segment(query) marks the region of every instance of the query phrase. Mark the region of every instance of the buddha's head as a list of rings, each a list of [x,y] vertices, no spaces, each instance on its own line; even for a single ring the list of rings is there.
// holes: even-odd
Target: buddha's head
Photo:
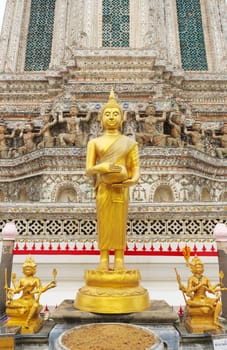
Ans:
[[[106,129],[116,129],[120,130],[122,125],[123,119],[123,111],[121,106],[116,102],[113,89],[112,89],[110,93],[109,99],[107,103],[102,107],[100,114],[100,120],[103,128]]]

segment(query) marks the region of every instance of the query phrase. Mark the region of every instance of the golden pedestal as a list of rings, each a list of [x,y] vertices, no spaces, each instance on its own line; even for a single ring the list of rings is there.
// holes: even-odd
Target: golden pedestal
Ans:
[[[203,333],[206,331],[210,331],[219,329],[219,327],[218,326],[214,324],[214,311],[209,308],[203,307],[201,308],[190,308],[188,311],[186,308],[186,316],[184,322],[186,330],[190,333]]]
[[[150,302],[149,295],[146,289],[145,289],[139,285],[140,279],[140,274],[138,270],[105,271],[93,270],[87,270],[85,273],[85,277],[86,285],[79,289],[74,303],[74,307],[81,310],[97,313],[110,314],[120,314],[144,311],[150,306]]]
[[[19,311],[19,312],[12,309],[7,309],[6,307],[6,313],[9,317],[9,318],[6,323],[6,326],[19,326],[21,327],[20,332],[22,334],[31,334],[36,333],[39,331],[43,324],[43,320],[40,318],[39,313],[41,311],[42,307],[40,305],[40,307],[36,314],[30,320],[28,325],[26,324],[27,314]]]

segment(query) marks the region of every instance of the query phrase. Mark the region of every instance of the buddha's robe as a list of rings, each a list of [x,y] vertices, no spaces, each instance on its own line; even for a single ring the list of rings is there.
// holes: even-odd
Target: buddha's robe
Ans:
[[[119,173],[108,173],[96,176],[96,201],[98,230],[98,244],[100,250],[108,250],[125,249],[126,241],[127,222],[129,195],[129,188],[121,183],[133,175],[133,169],[139,167],[138,150],[137,143],[132,139],[123,135],[117,135],[109,146],[103,145],[98,149],[98,163],[109,162],[122,166],[122,171]],[[90,141],[95,143],[95,139]]]

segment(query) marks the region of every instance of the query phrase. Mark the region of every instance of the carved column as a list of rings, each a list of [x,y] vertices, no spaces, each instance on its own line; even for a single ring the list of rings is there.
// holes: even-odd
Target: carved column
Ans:
[[[223,223],[217,223],[214,229],[214,236],[216,240],[218,253],[219,271],[220,271],[224,272],[224,276],[222,281],[225,288],[227,285],[227,226]],[[227,295],[226,291],[225,291],[221,293],[222,297],[222,314],[226,319],[227,315]]]
[[[225,20],[227,8],[226,4],[219,0],[201,0],[202,19],[203,17],[204,34],[207,52],[207,55],[209,70],[221,71],[226,70],[226,65],[227,64],[223,65],[223,61],[226,57],[227,41],[225,35],[227,35],[227,28],[224,27],[223,26],[223,19],[225,23]],[[226,29],[224,33],[224,28]]]
[[[5,226],[2,231],[3,240],[2,247],[2,251],[0,269],[0,315],[3,315],[5,311],[6,295],[5,287],[10,287],[10,286],[13,259],[13,251],[15,239],[18,233],[15,224],[11,222],[10,222],[5,225]]]
[[[225,71],[226,73],[227,67],[226,62],[227,54],[227,38],[225,35],[227,34],[226,30],[224,33],[223,21],[221,20],[226,20],[227,3],[225,1],[225,6],[221,6],[221,2],[216,0],[213,2],[210,1],[214,10],[214,19],[216,19],[216,26],[217,27],[213,28],[213,24],[211,29],[215,29],[215,37],[214,42],[217,49],[215,48],[216,53],[215,58],[216,56],[216,70],[221,71]],[[224,62],[225,60],[225,64],[223,64]]]
[[[86,41],[84,41],[85,43],[87,48],[95,48],[102,47],[102,1],[96,0],[82,0],[84,1],[83,26],[86,37]]]
[[[220,0],[219,4],[219,8],[221,19],[221,25],[223,32],[223,46],[224,54],[223,61],[225,64],[225,70],[227,67],[227,15],[226,17],[227,9],[227,4],[226,0]]]
[[[149,10],[148,1],[146,0],[142,0],[139,2],[136,0],[131,0],[130,3],[130,48],[134,49],[135,48],[144,48],[145,46],[145,41],[146,33],[151,30],[151,24],[149,21]]]
[[[166,0],[165,3],[164,9],[164,13],[166,25],[166,40],[165,44],[167,48],[167,59],[173,66],[177,68],[181,67],[180,43],[179,41],[178,22],[176,3],[176,0]],[[156,28],[157,33],[158,32],[158,28]]]
[[[20,45],[21,29],[23,21],[23,15],[24,9],[26,5],[26,1],[24,0],[14,0],[14,4],[13,17],[10,24],[11,26],[10,34],[8,38],[8,43],[7,52],[5,56],[5,61],[4,68],[5,72],[16,72],[18,55],[19,53]]]
[[[53,32],[52,48],[51,57],[50,68],[55,69],[53,68],[61,66],[64,60],[65,50],[66,29],[67,27],[67,19],[68,1],[62,0],[56,0],[55,9],[54,29]]]
[[[23,0],[7,0],[6,6],[0,41],[1,50],[0,55],[0,71],[7,72],[16,72],[16,66],[19,47],[20,36],[21,30],[21,25],[23,18],[23,13],[25,1]]]
[[[0,55],[0,72],[4,72],[5,68],[6,59],[9,42],[11,27],[13,21],[15,2],[15,0],[8,0],[6,4],[5,12],[4,17],[0,39],[0,48],[1,46]]]
[[[66,41],[65,45],[68,47],[72,47],[73,48],[78,46],[78,42],[80,38],[80,33],[84,31],[83,24],[83,18],[84,4],[83,0],[79,0],[75,1],[76,0],[71,0],[69,3],[68,13],[67,18],[67,26]]]

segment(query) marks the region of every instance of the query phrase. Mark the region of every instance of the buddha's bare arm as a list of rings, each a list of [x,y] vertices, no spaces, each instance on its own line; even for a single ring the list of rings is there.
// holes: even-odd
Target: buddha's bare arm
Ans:
[[[138,146],[139,145],[135,144],[131,152],[131,166],[128,168],[130,168],[129,173],[131,173],[131,176],[126,180],[122,183],[126,186],[131,186],[135,185],[138,181],[140,177],[139,157],[138,150]]]
[[[115,172],[117,173],[121,171],[121,167],[119,165],[115,164],[112,162],[104,162],[97,164],[96,163],[98,159],[95,143],[93,142],[89,142],[88,144],[87,151],[86,168],[86,172],[87,176],[92,176],[98,174],[110,173]]]
[[[123,184],[126,186],[131,186],[135,185],[138,181],[140,176],[140,170],[138,166],[137,168],[135,168],[133,172],[133,176],[130,178],[124,181]]]
[[[89,168],[87,168],[86,173],[89,177],[90,176],[98,174],[114,173],[118,173],[120,172],[122,168],[118,165],[113,163],[108,162],[104,162],[93,166]]]

